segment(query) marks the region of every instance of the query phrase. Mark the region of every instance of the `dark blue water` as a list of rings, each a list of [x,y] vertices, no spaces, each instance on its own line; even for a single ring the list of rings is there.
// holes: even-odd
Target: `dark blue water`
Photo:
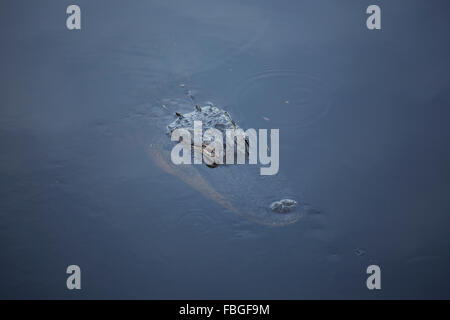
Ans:
[[[449,1],[383,1],[196,1],[105,1],[20,1],[2,1],[0,8],[0,298],[256,298],[449,298],[450,238],[448,232],[450,220],[450,89]],[[153,131],[150,120],[148,132],[141,124],[150,106],[166,104],[175,107],[189,102],[188,89],[199,103],[209,101],[229,111],[242,128],[280,128],[280,175],[287,177],[293,190],[312,208],[297,223],[277,228],[248,221],[208,199],[175,176],[165,173],[148,156],[146,147]],[[67,5],[77,3],[82,9],[82,31],[67,31],[65,23]],[[365,27],[366,7],[376,2],[382,9],[382,30],[370,31]],[[77,263],[82,269],[82,291],[66,290],[66,266]],[[382,291],[369,291],[366,287],[366,268],[375,263],[382,269]],[[255,188],[250,183],[230,188],[230,194]]]

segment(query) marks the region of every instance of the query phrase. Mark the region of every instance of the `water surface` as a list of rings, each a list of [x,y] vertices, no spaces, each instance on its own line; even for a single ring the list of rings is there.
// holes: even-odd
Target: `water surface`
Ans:
[[[2,1],[0,12],[0,176],[0,298],[223,298],[284,299],[320,298],[449,298],[447,270],[450,264],[449,213],[450,170],[449,87],[448,3],[444,1],[377,1],[382,9],[382,31],[367,31],[365,24],[367,1],[174,1],[77,0],[82,12],[82,31],[68,31],[65,26],[67,1],[31,1]],[[242,128],[280,128],[280,176],[287,178],[290,188],[309,208],[299,221],[279,228],[251,222],[208,199],[176,177],[161,170],[149,157],[147,147],[154,131],[148,109],[163,104],[174,109],[190,104],[189,93],[201,104],[210,101],[228,111]],[[366,289],[366,269],[371,263],[382,266],[382,291],[373,292]],[[67,265],[76,264],[82,268],[82,291],[70,292],[65,287]],[[238,188],[245,192],[256,186],[243,182]],[[268,183],[267,188],[277,199],[279,190]],[[242,207],[249,205],[244,196],[239,197]]]

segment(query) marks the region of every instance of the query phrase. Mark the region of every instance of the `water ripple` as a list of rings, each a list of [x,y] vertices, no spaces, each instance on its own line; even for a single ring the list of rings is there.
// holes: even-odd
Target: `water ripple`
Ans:
[[[291,126],[297,128],[309,126],[326,116],[331,106],[330,91],[328,85],[321,77],[291,70],[269,69],[262,72],[254,74],[241,83],[237,91],[236,100],[239,108],[249,108],[256,109],[259,114],[265,119],[270,119],[271,122],[279,126]]]

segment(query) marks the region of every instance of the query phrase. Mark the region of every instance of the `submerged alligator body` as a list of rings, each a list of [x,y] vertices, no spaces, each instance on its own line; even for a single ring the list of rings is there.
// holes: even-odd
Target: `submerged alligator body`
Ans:
[[[272,176],[260,176],[258,167],[250,165],[221,165],[212,169],[204,165],[176,165],[171,162],[170,151],[174,145],[170,138],[167,134],[178,128],[183,128],[193,132],[193,122],[197,120],[202,121],[204,130],[211,128],[217,129],[223,132],[228,129],[240,128],[231,117],[229,113],[212,105],[198,106],[193,110],[193,106],[185,101],[175,99],[166,101],[163,106],[145,106],[145,110],[141,110],[139,114],[145,114],[142,130],[146,129],[147,135],[150,140],[148,151],[149,156],[160,169],[178,178],[201,194],[207,199],[214,201],[226,209],[250,221],[271,226],[281,226],[297,222],[305,212],[306,206],[299,206],[297,201],[286,203],[279,198],[294,199],[300,197],[289,186],[289,182],[280,174]],[[273,205],[279,201],[281,205]]]

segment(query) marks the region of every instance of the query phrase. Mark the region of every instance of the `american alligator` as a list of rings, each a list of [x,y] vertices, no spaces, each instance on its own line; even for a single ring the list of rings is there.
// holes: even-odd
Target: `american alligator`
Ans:
[[[182,181],[200,193],[207,199],[214,201],[229,211],[254,222],[266,225],[277,226],[295,223],[302,217],[305,207],[291,203],[288,209],[283,207],[270,205],[282,198],[298,198],[298,194],[294,193],[280,173],[273,176],[260,176],[259,167],[252,165],[221,165],[212,169],[203,164],[198,165],[176,165],[172,163],[170,155],[171,150],[176,143],[171,141],[170,134],[175,128],[182,127],[193,131],[192,124],[194,120],[202,120],[204,128],[215,128],[221,130],[238,127],[236,123],[227,112],[210,104],[195,107],[184,99],[165,100],[161,105],[143,105],[135,118],[146,121],[141,123],[148,139],[148,153],[151,159],[159,168]]]

